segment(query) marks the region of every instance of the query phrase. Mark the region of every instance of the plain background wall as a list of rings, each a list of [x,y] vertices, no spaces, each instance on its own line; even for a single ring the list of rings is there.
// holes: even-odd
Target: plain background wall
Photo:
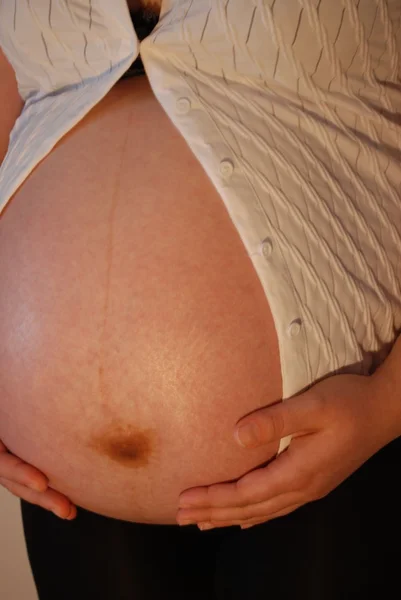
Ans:
[[[26,549],[23,532],[19,501],[6,490],[0,486],[0,598],[3,600],[38,600],[38,599],[31,572]]]

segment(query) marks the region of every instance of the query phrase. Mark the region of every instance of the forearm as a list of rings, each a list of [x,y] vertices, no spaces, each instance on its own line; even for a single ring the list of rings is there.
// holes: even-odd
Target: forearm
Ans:
[[[401,335],[399,335],[388,357],[380,366],[371,377],[372,387],[372,397],[374,405],[374,413],[377,419],[378,426],[383,428],[383,432],[387,443],[401,436]]]
[[[8,149],[9,141],[9,135],[15,123],[23,108],[23,101],[19,95],[14,72],[7,60],[0,47],[0,106],[2,107],[0,113],[0,166]]]

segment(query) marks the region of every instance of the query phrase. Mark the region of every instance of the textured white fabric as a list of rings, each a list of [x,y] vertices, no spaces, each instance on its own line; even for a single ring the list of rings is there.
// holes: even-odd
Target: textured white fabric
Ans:
[[[159,25],[139,46],[124,0],[9,0],[0,4],[0,43],[15,70],[26,105],[12,133],[9,151],[0,171],[0,209],[54,144],[105,95],[140,51],[151,86],[160,103],[187,142],[219,192],[256,269],[271,308],[279,340],[284,399],[301,392],[321,378],[337,373],[369,374],[385,359],[401,327],[401,1],[389,0],[164,0]],[[281,441],[280,452],[289,444],[289,438]]]

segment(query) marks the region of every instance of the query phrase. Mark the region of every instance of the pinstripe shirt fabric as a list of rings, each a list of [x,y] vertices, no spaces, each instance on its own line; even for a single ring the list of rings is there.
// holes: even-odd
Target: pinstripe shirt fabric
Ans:
[[[401,327],[401,0],[164,0],[160,20],[152,34],[139,44],[124,0],[3,0],[0,5],[0,42],[17,75],[19,89],[27,104],[11,135],[9,150],[0,171],[0,210],[41,159],[48,154],[58,140],[100,101],[140,53],[154,94],[199,161],[217,189],[255,267],[271,308],[279,340],[284,399],[308,388],[319,379],[337,373],[370,374],[386,357]],[[282,439],[281,450],[290,442]]]

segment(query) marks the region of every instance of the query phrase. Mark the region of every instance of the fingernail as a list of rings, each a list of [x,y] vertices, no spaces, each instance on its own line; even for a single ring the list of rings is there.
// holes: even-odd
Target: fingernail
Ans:
[[[73,520],[74,517],[75,519],[75,514],[74,507],[75,506],[71,505],[69,513],[67,517],[66,516],[66,520]]]
[[[238,442],[242,447],[246,447],[255,446],[259,445],[258,434],[258,430],[256,424],[250,423],[241,426],[237,428],[235,432],[235,436]]]
[[[177,522],[179,526],[183,526],[195,524],[196,523],[192,520],[177,520]]]
[[[254,526],[253,524],[249,525],[243,525],[242,524],[241,529],[245,530],[243,529],[248,529]]]
[[[215,527],[213,524],[206,522],[202,523],[200,523],[198,524],[198,528],[202,531],[214,529]]]
[[[59,509],[53,509],[52,511],[54,515],[63,520],[67,520],[69,517],[71,513],[71,512],[66,516],[64,516],[64,511],[62,511]]]

